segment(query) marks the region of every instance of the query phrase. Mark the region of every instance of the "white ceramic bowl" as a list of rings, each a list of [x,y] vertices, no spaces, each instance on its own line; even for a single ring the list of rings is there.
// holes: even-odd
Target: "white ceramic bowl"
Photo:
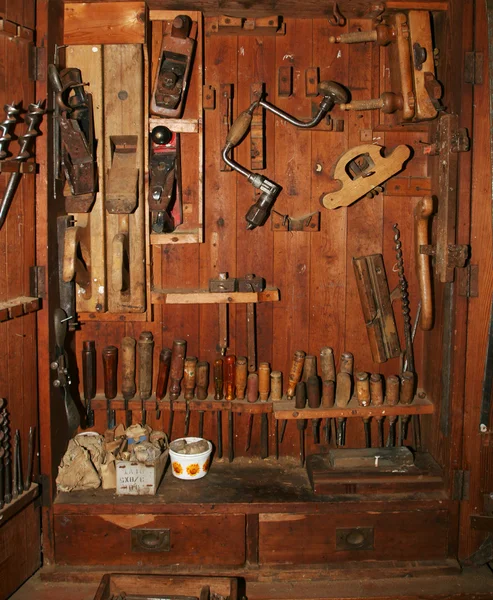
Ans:
[[[212,443],[206,440],[209,447],[207,451],[197,454],[188,455],[175,453],[170,447],[169,452],[172,472],[175,477],[186,480],[195,480],[203,477],[207,474],[210,464],[210,457],[212,450]],[[204,438],[192,437],[180,438],[184,440],[188,443],[199,441]],[[172,443],[179,440],[173,440]]]

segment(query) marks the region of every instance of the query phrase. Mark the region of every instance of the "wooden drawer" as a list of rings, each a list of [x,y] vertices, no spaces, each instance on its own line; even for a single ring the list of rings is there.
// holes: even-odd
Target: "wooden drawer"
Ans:
[[[55,517],[55,546],[56,562],[61,565],[158,565],[181,564],[242,565],[245,561],[245,515],[206,515],[200,516],[160,515],[124,515],[104,514],[91,516],[87,515],[64,515]]]
[[[259,514],[259,563],[264,564],[318,564],[329,562],[364,560],[422,560],[443,559],[447,556],[448,516],[447,511],[432,511],[434,512],[370,513],[340,514],[336,515],[276,514]]]

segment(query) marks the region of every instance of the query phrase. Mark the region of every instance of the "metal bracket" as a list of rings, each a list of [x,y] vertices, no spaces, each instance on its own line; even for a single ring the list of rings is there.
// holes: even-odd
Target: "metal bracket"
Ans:
[[[299,217],[291,217],[287,215],[282,215],[278,213],[272,213],[271,226],[272,231],[277,232],[295,231],[300,232],[316,232],[320,231],[320,212],[315,212],[310,214]]]
[[[357,550],[374,550],[374,527],[355,527],[353,528],[336,528],[336,551]]]

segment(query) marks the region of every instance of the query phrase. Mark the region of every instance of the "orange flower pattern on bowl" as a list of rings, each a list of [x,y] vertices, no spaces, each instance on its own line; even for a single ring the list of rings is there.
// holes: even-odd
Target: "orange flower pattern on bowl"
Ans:
[[[194,476],[198,474],[200,472],[200,468],[198,464],[195,463],[188,466],[187,467],[187,472],[190,476]]]
[[[204,464],[202,468],[204,472],[207,472],[210,464],[210,457],[209,457]]]
[[[184,473],[183,472],[183,469],[181,465],[177,462],[173,462],[172,466],[175,473],[180,474]]]

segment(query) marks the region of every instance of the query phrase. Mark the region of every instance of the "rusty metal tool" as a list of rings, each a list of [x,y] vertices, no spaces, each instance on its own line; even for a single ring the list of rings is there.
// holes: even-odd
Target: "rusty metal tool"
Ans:
[[[214,387],[215,391],[214,400],[221,400],[224,398],[223,387],[223,359],[216,359],[214,363]],[[222,444],[222,413],[220,409],[216,410],[217,426],[217,442],[218,458],[222,458],[223,453]]]
[[[336,374],[333,349],[329,347],[323,347],[320,351],[320,365],[322,376],[322,406],[325,408],[332,408],[334,401]],[[325,438],[327,445],[330,440],[330,426],[331,420],[326,417],[325,424]],[[328,384],[331,380],[333,385]]]
[[[5,451],[2,445],[1,446],[3,433],[0,429],[0,511],[4,507],[5,503],[5,497],[4,499],[5,494],[4,475],[4,461]]]
[[[321,398],[320,393],[320,385],[318,377],[315,375],[310,375],[307,380],[306,385],[308,402],[308,406],[313,409],[316,409],[320,407]],[[312,428],[313,442],[319,445],[320,441],[319,431],[320,419],[315,418],[311,420],[312,424]]]
[[[255,303],[247,303],[246,309],[247,321],[247,346],[248,368],[248,372],[255,372],[257,367],[256,350],[256,310]],[[238,292],[261,292],[265,289],[266,283],[264,278],[256,276],[253,274],[248,274],[241,278],[238,279]]]
[[[19,496],[24,492],[24,485],[22,467],[21,440],[20,442],[20,432],[17,428],[15,435],[15,441],[17,452],[16,451],[15,466],[17,482],[17,492]]]
[[[408,371],[414,372],[414,359],[413,348],[412,331],[410,313],[410,306],[408,286],[404,271],[404,263],[402,249],[402,243],[400,240],[400,231],[397,224],[394,224],[393,227],[398,276],[404,326],[405,350],[405,359],[407,362],[407,367]]]
[[[201,361],[197,363],[196,378],[196,396],[198,400],[206,400],[208,396],[209,378],[209,363],[205,361]],[[204,418],[205,410],[199,410],[199,437],[203,438],[204,428]]]
[[[297,419],[296,422],[299,433],[300,461],[301,466],[303,466],[305,461],[305,435],[306,419]],[[304,409],[306,406],[306,387],[304,382],[300,382],[296,384],[295,409]]]
[[[219,319],[219,343],[216,350],[223,356],[225,355],[229,345],[228,326],[228,307],[227,303],[218,303]],[[237,279],[229,277],[227,272],[220,272],[217,279],[213,278],[209,280],[209,291],[212,293],[233,293],[237,291]]]
[[[173,402],[179,397],[181,390],[181,380],[183,379],[184,369],[184,362],[187,344],[185,340],[178,339],[173,341],[171,359],[169,381],[169,387],[170,413],[168,427],[168,439],[171,440],[174,417],[174,413]]]
[[[127,336],[122,339],[121,347],[122,357],[122,394],[124,401],[124,409],[125,413],[126,427],[132,426],[132,412],[129,408],[128,401],[135,397],[136,391],[135,373],[136,367],[136,339]]]
[[[168,348],[164,348],[160,351],[158,374],[156,386],[156,418],[159,420],[161,416],[161,400],[165,397],[168,383],[171,361],[172,351]]]
[[[414,212],[415,248],[416,278],[417,276],[420,291],[421,305],[420,327],[424,330],[430,330],[433,326],[433,300],[431,284],[431,272],[430,257],[421,253],[421,247],[429,245],[429,220],[433,212],[433,200],[431,196],[424,196],[417,204]]]
[[[400,381],[398,377],[394,375],[387,376],[386,385],[385,404],[393,407],[399,403]],[[389,430],[386,445],[386,447],[395,447],[395,424],[397,420],[397,416],[388,416]]]
[[[94,427],[94,411],[91,406],[92,401],[96,395],[96,354],[95,341],[93,340],[83,341],[82,358],[83,386],[84,399],[86,406],[86,427]]]
[[[152,394],[153,351],[154,341],[152,332],[145,331],[140,334],[137,346],[139,358],[139,391],[141,400],[142,414],[142,423],[146,425],[146,400],[150,398]]]
[[[27,491],[30,489],[31,485],[33,471],[34,451],[34,439],[35,429],[31,426],[29,430],[28,443],[28,453],[27,457],[28,461],[27,464],[26,475],[24,483],[24,490]],[[1,499],[1,492],[0,497]],[[1,458],[0,461],[1,464]],[[0,476],[1,479],[1,473]]]
[[[0,416],[1,437],[0,440],[3,451],[4,477],[4,491],[1,499],[8,505],[12,500],[12,467],[10,441],[10,436],[9,417],[7,409],[5,407],[5,400],[0,398],[0,405],[1,409]]]
[[[258,383],[259,397],[261,402],[266,402],[268,399],[270,391],[270,366],[268,362],[262,362],[259,364],[258,375]],[[268,414],[265,412],[261,412],[261,458],[264,459],[269,456],[269,437]]]
[[[370,377],[370,397],[372,405],[377,407],[383,405],[384,400],[383,391],[382,376],[378,373],[372,373]],[[378,439],[378,448],[384,448],[384,440],[383,421],[384,417],[380,415],[375,417],[377,425]]]
[[[114,346],[108,346],[102,349],[104,384],[104,390],[107,406],[107,429],[114,429],[116,426],[116,415],[115,410],[111,408],[111,400],[115,398],[117,394],[117,375],[118,353],[118,348]]]
[[[270,399],[272,403],[282,400],[282,371],[271,371],[270,376]],[[274,416],[274,428],[275,446],[275,450],[276,460],[279,459],[279,421]]]
[[[18,450],[19,452],[17,432],[13,437],[13,467],[12,472],[13,470],[12,489],[12,500],[16,500],[18,496],[18,488],[17,484],[18,468]]]
[[[335,405],[339,408],[346,408],[350,400],[351,396],[352,381],[350,374],[341,370],[337,375],[336,384]],[[337,445],[341,447],[345,445],[345,441],[346,417],[337,417]]]
[[[225,382],[225,400],[229,403],[228,418],[228,461],[231,462],[234,460],[234,416],[231,403],[235,398],[236,385],[235,378],[235,367],[236,359],[235,355],[226,355],[224,363],[224,368],[225,374],[224,378]]]
[[[250,403],[254,403],[257,401],[259,393],[259,377],[257,373],[249,373],[247,380],[247,401]],[[249,450],[251,443],[253,426],[254,418],[254,413],[250,411],[249,416],[247,431],[247,440],[246,444],[245,451]]]
[[[14,130],[17,123],[20,112],[20,108],[13,103],[4,105],[5,116],[4,120],[0,124],[1,133],[0,136],[0,160],[3,161],[8,157],[8,149],[13,137]]]
[[[357,399],[359,406],[365,407],[370,405],[371,398],[370,391],[370,380],[367,372],[357,372],[355,378],[355,383]],[[366,448],[371,448],[371,438],[370,417],[363,417],[365,436],[365,444]]]
[[[190,408],[189,401],[193,399],[194,397],[196,382],[196,375],[197,363],[198,361],[196,357],[186,357],[184,363],[184,397],[186,405],[186,409],[184,427],[184,437],[188,436],[189,432],[190,418]]]
[[[322,391],[321,406],[324,408],[331,408],[334,406],[335,396],[335,381],[330,379],[322,381]],[[333,424],[334,429],[335,427],[335,419],[326,418],[325,425],[325,440],[328,445],[331,439],[331,421]],[[335,429],[333,439],[336,439]]]
[[[286,394],[288,399],[292,399],[295,395],[296,386],[298,382],[300,382],[303,370],[306,353],[301,350],[295,351],[290,370],[288,381],[288,385]],[[284,420],[281,426],[280,441],[282,444],[287,424],[287,420]]]
[[[415,376],[414,372],[407,371],[402,373],[401,377],[400,402],[401,405],[409,405],[413,402],[415,390]],[[403,445],[407,435],[407,426],[409,421],[410,415],[403,415],[401,419],[401,426],[399,434],[399,445]]]

